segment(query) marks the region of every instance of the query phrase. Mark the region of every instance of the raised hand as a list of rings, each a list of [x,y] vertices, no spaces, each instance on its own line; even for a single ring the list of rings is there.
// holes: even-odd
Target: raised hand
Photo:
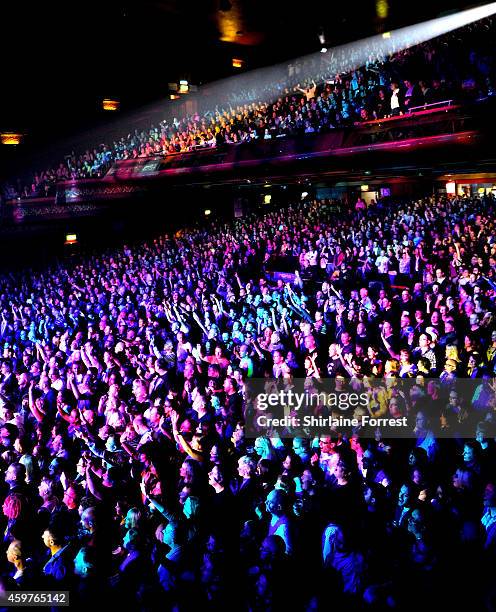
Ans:
[[[177,424],[179,420],[179,415],[176,411],[172,411],[171,414],[171,421],[173,429],[173,430],[177,431]]]

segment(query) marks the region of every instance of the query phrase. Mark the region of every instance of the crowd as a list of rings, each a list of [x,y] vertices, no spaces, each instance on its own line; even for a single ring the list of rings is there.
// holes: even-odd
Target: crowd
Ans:
[[[80,153],[73,152],[55,167],[35,173],[29,183],[8,186],[7,197],[51,195],[56,181],[104,176],[114,161],[190,151],[198,147],[208,147],[281,137],[323,132],[365,121],[408,113],[410,109],[438,102],[449,101],[461,102],[494,94],[495,66],[491,46],[494,35],[493,21],[489,19],[437,39],[385,56],[371,44],[370,54],[363,67],[337,74],[337,68],[348,65],[355,66],[358,59],[354,59],[354,48],[345,48],[338,52],[307,61],[313,64],[308,66],[301,62],[289,66],[287,73],[280,82],[261,87],[254,76],[254,83],[227,95],[220,105],[184,118],[168,118],[147,130],[136,130],[117,140]],[[310,72],[317,75],[315,80],[308,81],[306,75]]]
[[[491,569],[496,559],[495,387],[493,381],[496,359],[496,267],[495,198],[434,198],[348,207],[343,203],[315,200],[253,213],[228,224],[215,223],[66,263],[42,272],[0,276],[0,449],[3,552],[0,562],[0,586],[6,590],[70,590],[72,605],[87,606],[107,598],[127,609],[219,609],[274,610],[286,607],[289,595],[294,609],[322,609],[340,605],[378,610],[447,607],[494,610],[495,595]],[[290,381],[299,376],[311,381],[373,378],[390,382],[372,411],[374,415],[402,415],[411,423],[411,435],[399,440],[358,428],[324,429],[314,439],[261,434],[249,439],[244,428],[251,379]],[[296,262],[291,282],[269,281],[266,272],[283,259]],[[451,383],[466,378],[477,382],[477,392],[465,398]],[[409,378],[418,391],[411,397],[394,393],[394,382]]]

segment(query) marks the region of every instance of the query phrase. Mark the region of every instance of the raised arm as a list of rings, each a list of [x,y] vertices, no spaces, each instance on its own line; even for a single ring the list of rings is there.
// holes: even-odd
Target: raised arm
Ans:
[[[93,467],[90,459],[86,467],[86,483],[89,491],[98,501],[103,501],[103,496],[100,487],[100,483],[97,483],[96,476],[93,471]]]
[[[201,321],[196,312],[193,312],[192,315],[194,320],[199,326],[202,330],[207,337],[208,335],[208,331],[204,325]]]
[[[160,502],[155,498],[147,493],[145,484],[142,480],[140,484],[140,488],[144,501],[148,500],[160,514],[161,514],[170,522],[177,522],[180,520],[180,516],[178,513],[174,512],[164,504]]]
[[[69,423],[71,422],[70,416],[66,414],[63,410],[60,405],[57,405],[57,409],[58,413],[62,419]]]
[[[204,458],[202,453],[192,448],[191,446],[184,437],[178,430],[177,425],[179,418],[178,412],[172,412],[171,419],[174,437],[185,452],[192,458],[197,461],[202,462]]]
[[[280,328],[280,327],[277,323],[275,313],[275,308],[271,307],[270,312],[271,310],[271,316],[273,324],[275,330],[279,330]]]
[[[237,272],[235,273],[235,277],[237,281],[238,285],[240,289],[243,289],[244,287],[241,281]]]
[[[256,338],[253,338],[251,345],[254,349],[260,359],[263,359],[263,354],[259,346],[258,346]]]
[[[77,400],[79,400],[81,396],[78,389],[74,379],[74,374],[73,372],[69,372],[67,376],[67,384]]]
[[[29,387],[28,399],[28,403],[30,410],[35,418],[38,422],[42,422],[45,416],[45,412],[37,407],[33,395],[34,384],[35,386],[34,380],[32,380]]]
[[[391,345],[384,336],[382,332],[381,334],[381,339],[386,349],[390,356],[394,359],[399,359],[399,355],[392,350],[392,346]]]

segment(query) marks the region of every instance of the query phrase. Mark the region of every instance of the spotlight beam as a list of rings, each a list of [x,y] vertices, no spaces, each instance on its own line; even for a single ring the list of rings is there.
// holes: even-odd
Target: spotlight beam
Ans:
[[[364,65],[369,61],[384,59],[390,55],[438,37],[496,14],[496,1],[488,4],[447,15],[414,25],[405,27],[383,34],[373,36],[357,41],[330,48],[324,54],[322,51],[274,66],[256,70],[220,81],[204,87],[208,90],[210,100],[223,100],[231,92],[254,89],[260,92],[260,99],[268,99],[271,89],[274,97],[279,97],[282,93],[278,84],[286,81],[290,65],[299,65],[303,67],[299,74],[299,81],[317,81],[325,71],[331,79],[338,74],[349,72]]]
[[[348,72],[364,65],[369,61],[385,58],[390,54],[412,47],[488,17],[496,13],[496,1],[484,5],[437,18],[424,22],[335,47],[273,66],[251,71],[199,87],[197,98],[199,114],[217,109],[224,110],[259,100],[270,102],[284,94],[284,85],[288,80],[291,66],[293,70],[293,81],[302,83],[320,80],[322,77],[332,79],[338,74]],[[170,101],[161,100],[125,116],[121,116],[118,121],[109,123],[106,127],[80,134],[65,142],[65,151],[70,150],[80,151],[98,142],[112,142],[137,129],[144,129],[167,118],[171,122],[175,109]],[[53,147],[50,152],[38,153],[36,157],[37,164],[44,157],[47,163],[57,163],[61,160],[54,159],[56,153]],[[63,143],[59,143],[59,152]],[[295,71],[299,65],[299,73]]]
[[[300,66],[298,77],[294,78],[295,83],[318,81],[324,75],[331,79],[340,73],[348,72],[364,65],[369,61],[384,58],[391,54],[409,48],[488,17],[496,13],[496,1],[488,4],[444,16],[389,32],[386,36],[381,34],[321,51],[273,66],[250,71],[198,87],[198,111],[201,113],[218,108],[223,110],[257,100],[272,101],[283,95],[283,83],[287,82],[290,67]],[[160,102],[143,109],[140,114],[141,119],[148,114],[155,121],[159,121],[167,116],[169,102]],[[131,123],[127,129],[135,129]]]

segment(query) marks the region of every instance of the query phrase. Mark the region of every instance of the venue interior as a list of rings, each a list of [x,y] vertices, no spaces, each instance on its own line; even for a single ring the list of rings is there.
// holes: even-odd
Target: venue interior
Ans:
[[[57,1],[29,9],[13,2],[1,6],[2,105],[0,118],[0,524],[4,534],[0,559],[0,610],[18,606],[84,609],[109,602],[125,610],[170,610],[317,611],[346,605],[353,610],[496,610],[496,257],[496,2],[361,0],[353,5],[316,0],[310,7],[273,0],[119,0],[66,4]]]

